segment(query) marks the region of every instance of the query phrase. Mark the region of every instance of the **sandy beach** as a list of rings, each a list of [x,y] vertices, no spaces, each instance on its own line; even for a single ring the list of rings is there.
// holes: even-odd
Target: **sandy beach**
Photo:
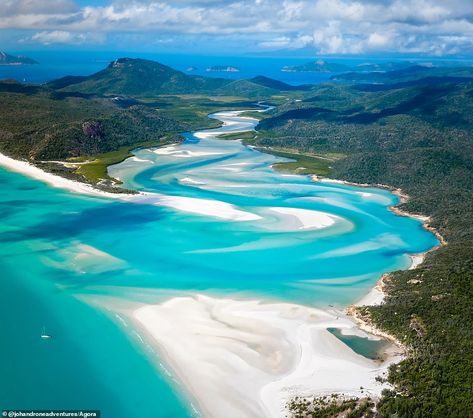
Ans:
[[[0,165],[8,170],[22,174],[45,183],[53,187],[69,191],[78,194],[117,200],[122,200],[134,203],[143,204],[151,204],[159,206],[168,207],[181,211],[198,214],[223,219],[238,221],[260,220],[260,216],[241,210],[232,205],[221,201],[175,196],[170,196],[154,193],[141,193],[135,194],[115,193],[111,193],[100,190],[90,185],[55,175],[47,172],[25,161],[15,160],[0,153]]]
[[[263,302],[255,300],[238,300],[200,295],[176,297],[157,305],[145,305],[134,310],[130,316],[143,340],[152,345],[164,358],[179,382],[183,384],[205,415],[211,417],[284,417],[284,405],[294,396],[321,396],[336,393],[346,396],[379,396],[384,386],[374,379],[387,371],[388,366],[402,358],[402,349],[393,351],[383,364],[357,354],[326,329],[331,327],[342,329],[344,333],[372,338],[376,335],[396,342],[394,338],[378,330],[358,314],[354,307],[347,308],[347,315],[293,304]],[[24,161],[19,161],[0,154],[0,166],[68,191],[85,195],[172,208],[180,211],[232,221],[256,221],[262,219],[264,211],[250,211],[222,201],[178,196],[167,196],[156,193],[118,194],[104,192],[89,185],[48,173]],[[329,213],[289,207],[272,207],[265,210],[272,213],[277,223],[290,230],[318,229],[330,227],[343,219]],[[382,303],[384,298],[383,283],[390,275],[384,275],[373,289],[355,305],[373,305]],[[158,149],[155,153],[186,158],[213,155],[206,153],[182,153],[175,145]],[[414,254],[410,268],[417,268],[424,260],[424,254]],[[394,207],[393,211],[398,215],[411,216]],[[226,112],[225,116],[234,117],[240,112]],[[409,198],[398,191],[403,202]],[[183,181],[198,183],[189,177]],[[429,219],[417,216],[425,224]],[[204,138],[211,131],[201,131]],[[336,183],[343,181],[324,179]]]
[[[133,196],[132,194],[122,194],[108,193],[100,190],[90,185],[55,175],[47,172],[25,161],[17,160],[0,153],[0,166],[1,166],[11,171],[19,173],[48,184],[51,186],[69,191],[75,193],[92,196],[96,196],[110,198],[121,198]]]
[[[399,355],[391,355],[388,360],[381,364],[357,354],[328,331],[330,327],[342,329],[345,334],[361,335],[355,324],[349,317],[299,305],[280,303],[264,303],[253,300],[218,299],[202,295],[177,297],[158,305],[146,305],[133,311],[133,318],[144,333],[144,339],[162,353],[176,376],[196,401],[205,416],[234,418],[251,417],[283,417],[285,403],[294,396],[308,396],[340,393],[346,396],[378,396],[383,388],[382,384],[376,381],[375,377],[385,372],[390,363],[400,360]]]

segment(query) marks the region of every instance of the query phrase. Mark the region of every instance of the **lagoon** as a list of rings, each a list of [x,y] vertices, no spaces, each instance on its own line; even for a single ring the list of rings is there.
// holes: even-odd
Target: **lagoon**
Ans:
[[[0,408],[64,408],[101,409],[104,417],[182,417],[199,415],[200,406],[160,350],[133,321],[129,313],[142,306],[165,303],[176,298],[202,294],[215,299],[258,300],[268,303],[290,303],[324,310],[341,309],[364,296],[383,273],[410,267],[409,254],[423,253],[437,244],[437,240],[418,220],[395,215],[388,208],[398,203],[398,198],[387,190],[359,187],[328,181],[313,182],[310,177],[274,172],[271,165],[284,159],[260,152],[237,141],[219,140],[216,135],[253,129],[257,121],[234,112],[221,112],[212,116],[226,123],[222,128],[186,134],[186,141],[180,145],[136,150],[135,156],[109,169],[110,175],[123,181],[124,186],[143,192],[132,199],[113,199],[75,194],[8,171],[0,170],[1,279],[0,284],[1,333],[0,362],[3,378],[0,384]],[[46,341],[39,338],[43,325],[54,338]]]

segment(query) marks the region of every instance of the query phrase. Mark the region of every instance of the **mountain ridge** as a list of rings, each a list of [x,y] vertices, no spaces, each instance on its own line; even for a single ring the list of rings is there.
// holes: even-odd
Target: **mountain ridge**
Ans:
[[[242,95],[254,97],[268,96],[283,91],[306,90],[311,86],[294,86],[262,76],[258,76],[251,79],[234,80],[223,78],[217,78],[186,74],[156,61],[126,57],[114,60],[104,69],[94,74],[87,76],[66,76],[47,83],[48,88],[70,92],[74,91],[84,93],[141,96],[154,96],[164,94],[206,94],[229,95]]]

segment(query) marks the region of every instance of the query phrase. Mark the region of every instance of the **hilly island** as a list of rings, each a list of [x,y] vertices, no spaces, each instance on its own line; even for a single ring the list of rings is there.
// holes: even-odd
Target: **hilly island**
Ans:
[[[64,77],[39,85],[7,80],[0,81],[0,153],[54,175],[87,184],[99,194],[67,201],[63,193],[7,176],[2,182],[32,195],[21,201],[38,212],[21,220],[29,227],[21,228],[14,212],[2,205],[7,221],[2,244],[15,261],[29,249],[38,247],[38,262],[31,267],[39,277],[50,277],[53,283],[48,291],[36,285],[50,302],[58,292],[72,293],[74,302],[62,301],[57,309],[87,323],[124,322],[123,328],[139,330],[127,340],[109,325],[101,350],[116,343],[117,351],[109,364],[120,364],[120,356],[130,355],[143,387],[158,388],[171,406],[168,416],[191,416],[175,405],[191,405],[211,417],[216,411],[231,410],[234,416],[275,416],[278,388],[268,374],[285,382],[284,417],[468,417],[473,409],[473,286],[473,68],[468,66],[425,66],[409,62],[366,65],[359,69],[323,61],[284,68],[286,72],[327,71],[334,74],[327,83],[294,85],[265,76],[234,80],[186,74],[154,61],[135,58],[118,58],[93,75]],[[311,385],[288,365],[298,352],[340,352],[340,367],[327,370],[327,388]],[[140,395],[153,400],[153,391],[144,395],[134,391],[126,375],[115,369],[112,382],[100,381],[112,400],[119,399],[121,382],[132,398],[127,407],[138,405],[146,416],[153,416],[159,403],[142,405]],[[333,380],[349,380],[365,372],[381,389],[358,387],[348,394],[330,389]],[[225,397],[201,400],[198,386],[215,390],[214,366],[224,377]],[[77,361],[87,370],[101,370],[107,357],[89,357],[79,352]],[[362,298],[382,275],[382,303]],[[372,339],[381,338],[391,349],[377,348],[369,361],[365,358]],[[69,334],[70,345],[58,348],[58,363],[70,347],[81,346],[77,335]],[[39,207],[39,201],[47,201],[58,218],[48,221]],[[295,329],[321,337],[309,344],[290,333]],[[232,369],[226,362],[232,356],[252,367]],[[407,253],[421,258],[408,270]],[[194,375],[197,363],[211,371]],[[63,393],[74,393],[75,385],[66,383]],[[127,416],[110,407],[109,417]],[[263,400],[257,406],[252,396],[260,391]],[[146,354],[135,357],[131,353],[144,346]],[[54,355],[44,351],[37,350],[50,362]],[[149,371],[151,363],[159,372],[159,379]],[[250,399],[242,406],[232,398]],[[99,401],[84,395],[88,405]],[[338,267],[340,276],[329,276]],[[16,393],[11,386],[4,393]],[[141,330],[151,330],[142,338]]]

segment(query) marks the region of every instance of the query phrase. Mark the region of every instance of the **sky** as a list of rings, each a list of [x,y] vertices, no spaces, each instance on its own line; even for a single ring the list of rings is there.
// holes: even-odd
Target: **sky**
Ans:
[[[319,55],[400,54],[446,57],[473,55],[473,0],[219,0],[0,0],[0,50],[13,51],[50,49],[117,50],[131,50],[151,52],[162,52],[220,54],[275,53],[280,50],[299,51],[309,50]]]

